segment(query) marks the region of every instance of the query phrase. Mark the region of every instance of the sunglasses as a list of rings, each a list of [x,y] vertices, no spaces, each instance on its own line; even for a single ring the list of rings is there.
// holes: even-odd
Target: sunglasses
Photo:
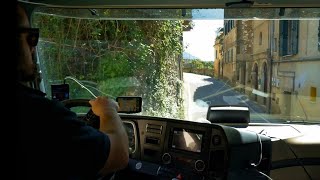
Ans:
[[[37,45],[39,38],[39,28],[18,28],[18,33],[25,33],[29,34],[27,36],[27,40],[28,44],[32,47],[35,47]]]

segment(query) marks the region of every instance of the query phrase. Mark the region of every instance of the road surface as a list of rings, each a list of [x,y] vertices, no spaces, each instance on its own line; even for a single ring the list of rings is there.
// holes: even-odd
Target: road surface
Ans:
[[[268,119],[263,113],[265,112],[265,108],[258,104],[254,101],[249,100],[245,95],[237,91],[226,83],[220,80],[212,78],[208,76],[201,75],[189,73],[183,73],[184,85],[184,90],[186,114],[185,113],[186,119],[194,121],[202,122],[206,122],[206,116],[209,105],[248,105],[250,112],[250,116],[255,118],[251,118],[251,122],[258,123],[265,123],[276,122],[278,121]]]

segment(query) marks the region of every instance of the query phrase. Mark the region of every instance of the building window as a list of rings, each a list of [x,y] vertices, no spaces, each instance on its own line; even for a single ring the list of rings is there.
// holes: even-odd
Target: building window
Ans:
[[[260,32],[259,37],[259,45],[262,45],[262,32]]]
[[[227,60],[228,56],[228,53],[227,52],[223,53],[225,54],[225,57],[224,57],[226,64],[228,62],[228,58]]]
[[[297,54],[298,53],[298,49],[299,29],[299,21],[297,20],[281,20],[280,23],[280,45],[279,50],[280,56],[293,55]]]
[[[233,49],[231,49],[231,62],[233,62]]]
[[[233,20],[226,20],[224,24],[224,34],[227,35],[235,26],[234,22],[235,23]]]
[[[310,101],[315,102],[316,102],[317,92],[317,88],[315,87],[311,87],[310,90]]]

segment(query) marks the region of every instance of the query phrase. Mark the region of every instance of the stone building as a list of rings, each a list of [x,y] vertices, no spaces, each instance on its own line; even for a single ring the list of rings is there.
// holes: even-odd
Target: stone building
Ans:
[[[235,86],[238,86],[240,91],[245,92],[247,86],[251,87],[250,73],[249,75],[247,69],[250,69],[251,65],[252,43],[253,36],[252,27],[252,20],[225,20],[224,27],[224,33],[223,48],[224,52],[223,68],[223,78]],[[247,90],[251,92],[251,89]]]
[[[319,20],[279,20],[277,21],[273,21],[273,26],[271,34],[274,46],[272,48],[272,86],[271,101],[272,113],[278,113],[284,116],[288,116],[292,119],[298,119],[309,120],[316,119],[320,114],[320,103],[319,99],[320,93],[320,79],[317,75],[320,70],[320,25]]]
[[[223,29],[224,28],[220,29],[217,36],[215,40],[214,48],[215,52],[214,67],[214,77],[219,78],[223,77],[223,68],[222,64],[223,60],[223,40],[224,36],[223,31]]]
[[[312,20],[304,20],[285,18],[281,20],[248,20],[240,19],[232,20],[236,13],[228,9],[225,13],[224,27],[223,50],[223,58],[219,61],[222,68],[222,78],[241,92],[248,95],[250,99],[265,107],[268,113],[277,114],[291,119],[306,120],[312,120],[319,117],[320,102],[319,98],[320,94],[320,79],[317,75],[320,70],[320,21],[316,19]],[[302,9],[296,10],[287,9],[285,14],[289,17],[299,17],[312,12],[308,12]],[[273,11],[266,10],[262,12],[267,17],[272,15]]]

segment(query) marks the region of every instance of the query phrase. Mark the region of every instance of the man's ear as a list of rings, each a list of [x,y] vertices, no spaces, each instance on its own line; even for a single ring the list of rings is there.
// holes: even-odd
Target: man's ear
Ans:
[[[34,81],[35,81],[34,84],[34,85],[36,89],[40,89],[40,84],[42,80],[42,78],[40,68],[38,63],[36,63],[36,70],[37,72],[36,77]]]

